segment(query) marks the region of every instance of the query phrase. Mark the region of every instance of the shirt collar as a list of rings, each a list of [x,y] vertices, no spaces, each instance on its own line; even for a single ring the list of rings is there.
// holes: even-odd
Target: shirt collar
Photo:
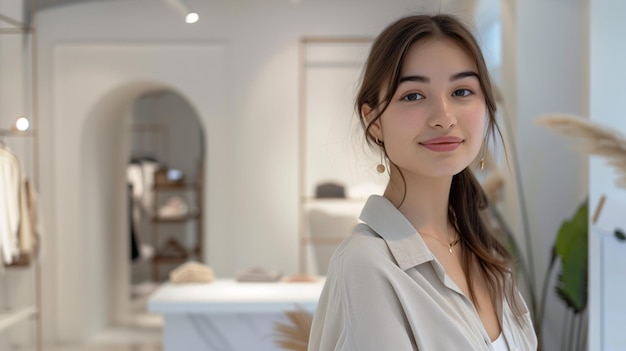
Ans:
[[[368,198],[359,218],[362,221],[384,239],[392,255],[402,270],[404,270],[424,263],[434,259],[432,254],[421,237],[413,226],[399,210],[386,198],[378,195],[373,195]]]

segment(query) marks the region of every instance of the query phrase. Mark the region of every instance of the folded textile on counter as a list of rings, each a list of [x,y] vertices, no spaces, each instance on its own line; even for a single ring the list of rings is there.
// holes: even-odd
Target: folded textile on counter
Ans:
[[[273,271],[260,267],[253,267],[243,271],[238,272],[236,275],[235,280],[239,282],[276,282],[280,280],[282,276],[281,272]]]
[[[177,284],[186,283],[208,283],[214,281],[215,278],[213,270],[208,266],[204,264],[196,262],[189,261],[176,268],[170,272],[170,281]]]
[[[318,277],[307,274],[295,274],[293,275],[287,276],[282,278],[282,282],[295,283],[317,282],[321,279]]]

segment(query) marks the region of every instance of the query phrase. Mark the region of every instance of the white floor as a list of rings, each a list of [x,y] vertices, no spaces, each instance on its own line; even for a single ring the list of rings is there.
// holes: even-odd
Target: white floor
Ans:
[[[87,344],[83,345],[68,345],[52,347],[44,347],[43,351],[162,351],[161,345],[145,344]]]
[[[118,327],[103,331],[84,344],[49,345],[44,346],[43,351],[162,351],[161,342],[161,328],[131,327]]]
[[[85,343],[78,345],[48,345],[43,347],[43,351],[162,351],[161,340],[161,334],[163,322],[162,316],[155,314],[147,313],[147,297],[156,287],[156,285],[147,283],[137,285],[132,288],[133,298],[131,302],[132,318],[129,326],[121,327],[115,327],[104,331],[98,334]]]

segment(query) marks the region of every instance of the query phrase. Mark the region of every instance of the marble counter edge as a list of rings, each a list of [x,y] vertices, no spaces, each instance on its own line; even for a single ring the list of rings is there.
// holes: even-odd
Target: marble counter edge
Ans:
[[[315,310],[324,282],[323,278],[314,283],[256,282],[250,282],[238,283],[233,280],[223,279],[212,283],[200,284],[177,284],[165,283],[148,297],[148,311],[153,313],[172,314],[253,314],[274,313],[301,308],[311,311]],[[267,294],[275,289],[281,293],[274,295]],[[238,293],[233,295],[227,295],[233,289],[237,289]],[[259,296],[250,296],[255,292],[260,292]],[[244,297],[245,293],[251,293]]]

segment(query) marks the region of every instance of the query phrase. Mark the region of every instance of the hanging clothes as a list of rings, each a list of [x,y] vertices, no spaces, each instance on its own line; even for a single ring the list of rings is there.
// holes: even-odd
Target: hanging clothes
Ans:
[[[139,250],[139,245],[137,237],[135,222],[133,216],[133,200],[132,196],[133,190],[133,185],[129,183],[127,186],[127,210],[129,227],[130,243],[130,255],[131,261],[135,261],[139,259],[140,255]]]
[[[0,219],[0,252],[2,256],[2,261],[6,264],[12,263],[14,257],[19,256],[18,241],[18,233],[20,217],[20,190],[21,166],[19,160],[6,146],[0,147],[0,199],[3,203],[0,212],[2,212]]]
[[[19,243],[19,256],[13,261],[11,265],[22,266],[30,264],[34,258],[38,257],[41,237],[41,229],[37,211],[38,205],[38,195],[32,183],[28,178],[23,179],[20,199],[21,199],[20,227],[18,235]]]
[[[11,152],[8,147],[0,144],[0,205],[0,260],[6,265],[28,265],[37,253],[40,239],[40,233],[36,210],[37,204],[37,195],[31,183],[24,175],[19,158]]]
[[[142,158],[133,158],[127,166],[127,179],[129,199],[129,223],[130,221],[129,233],[130,247],[131,245],[130,257],[133,262],[143,258],[143,248],[147,245],[140,241],[140,228],[143,220],[150,220],[154,214],[154,179],[156,171],[160,168],[159,163],[153,158],[147,156]]]
[[[150,216],[151,216],[154,209],[154,189],[153,191],[155,174],[157,170],[161,167],[159,163],[152,159],[145,158],[147,159],[134,159],[127,165],[127,181],[133,186],[133,199],[138,202],[144,212]]]
[[[155,175],[158,169],[161,167],[159,163],[145,160],[141,162],[142,173],[143,177],[144,191],[142,199],[142,203],[144,208],[144,211],[151,217],[155,215],[154,210],[154,203],[155,199],[154,195]]]

